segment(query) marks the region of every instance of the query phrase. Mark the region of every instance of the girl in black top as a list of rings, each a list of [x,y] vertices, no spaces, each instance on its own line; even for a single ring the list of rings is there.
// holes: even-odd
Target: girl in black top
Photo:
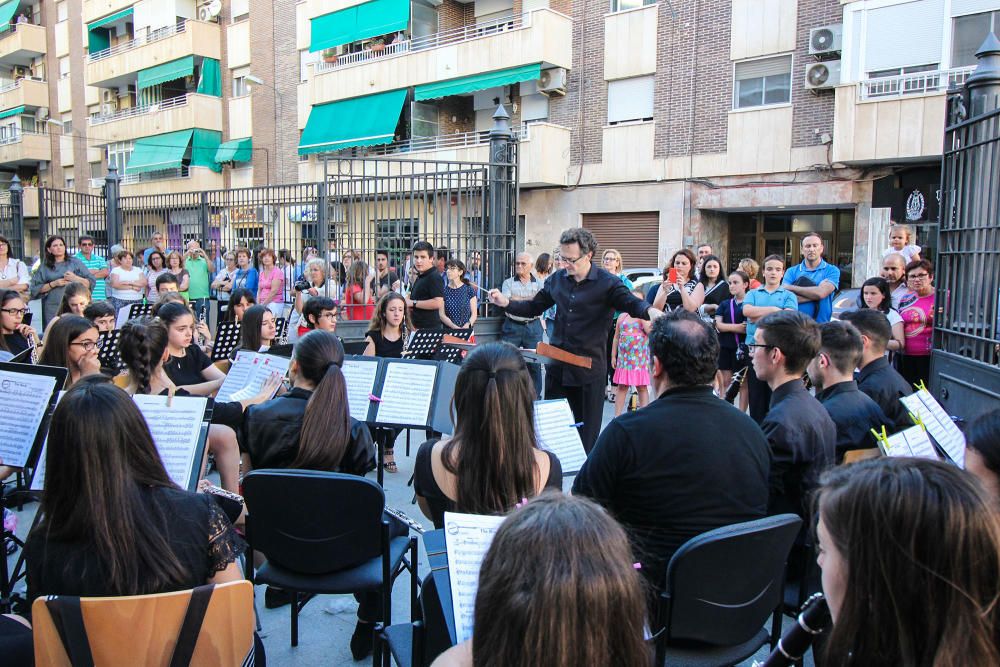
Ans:
[[[97,328],[87,319],[74,315],[62,315],[50,328],[46,335],[38,364],[67,368],[69,372],[66,382],[66,389],[70,388],[83,377],[100,373],[101,370],[97,346],[99,334]]]
[[[228,307],[223,314],[222,321],[232,321],[241,322],[244,314],[247,309],[256,304],[256,298],[254,294],[251,290],[243,288],[236,288],[231,293]]]
[[[749,363],[749,351],[745,346],[746,334],[746,318],[743,312],[743,303],[750,284],[750,277],[742,271],[734,271],[728,278],[729,292],[733,295],[720,303],[714,319],[720,348],[716,384],[717,393],[721,396],[725,396],[735,371],[745,368]],[[741,385],[739,394],[741,410],[745,411],[748,404],[748,384],[744,381]]]
[[[524,498],[533,497],[546,488],[562,490],[562,468],[554,454],[538,449],[534,428],[534,386],[523,358],[511,344],[492,343],[479,346],[465,359],[456,381],[454,397],[455,433],[451,438],[427,441],[421,445],[417,454],[414,475],[414,487],[421,510],[440,529],[445,510],[476,514],[505,514]]]
[[[0,343],[0,350],[16,355],[27,349],[31,345],[31,341],[38,342],[37,334],[33,328],[23,323],[24,315],[28,312],[27,307],[19,293],[13,290],[5,290],[0,293]]]
[[[699,281],[704,290],[704,300],[699,310],[704,318],[711,324],[719,304],[730,296],[729,286],[722,269],[721,261],[716,255],[707,255],[703,261]]]
[[[25,547],[29,599],[51,594],[82,596],[130,596],[184,590],[208,583],[224,583],[243,579],[235,559],[246,548],[217,503],[206,495],[187,492],[174,485],[164,469],[143,416],[126,393],[110,384],[86,381],[66,393],[55,411],[50,425],[46,464],[46,490],[40,505],[41,520],[29,535]]]
[[[245,310],[241,324],[241,345],[232,351],[230,357],[234,360],[238,351],[245,350],[257,352],[264,348],[270,348],[274,343],[277,333],[274,314],[265,306],[261,305],[255,305]]]
[[[223,371],[212,364],[211,360],[193,341],[195,329],[194,315],[188,307],[178,303],[164,303],[157,309],[156,316],[166,327],[168,335],[167,350],[170,356],[164,364],[164,368],[168,377],[176,386],[181,387],[191,394],[201,396],[211,396],[220,388],[225,378]]]
[[[378,302],[366,336],[367,345],[363,355],[390,358],[401,358],[405,347],[407,336],[406,307],[405,297],[395,292],[389,292]],[[397,473],[399,468],[394,460],[394,443],[402,429],[376,428],[374,433],[377,444],[383,450],[383,467],[386,472]]]

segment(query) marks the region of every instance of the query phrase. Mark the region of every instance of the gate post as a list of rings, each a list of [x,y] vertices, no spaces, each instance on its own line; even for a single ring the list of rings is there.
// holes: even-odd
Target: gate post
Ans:
[[[120,183],[121,179],[116,166],[110,165],[105,180],[105,184],[103,189],[105,201],[105,214],[109,248],[120,242],[122,232],[119,212],[120,208]]]
[[[199,218],[200,228],[200,242],[206,253],[210,243],[210,221],[208,197],[208,191],[200,192]]]
[[[1000,41],[991,31],[975,54],[978,62],[975,70],[968,78],[965,85],[967,91],[969,103],[969,118],[981,115],[1000,107]]]
[[[16,243],[17,247],[8,248],[8,256],[24,257],[24,242],[23,189],[19,177],[15,174],[13,178],[9,189],[12,221],[12,236],[11,243]]]
[[[317,250],[328,268],[333,260],[330,256],[329,247],[329,224],[328,207],[329,203],[328,190],[328,181],[325,180],[317,184],[317,218],[316,222],[317,226]]]
[[[505,238],[509,230],[509,221],[513,217],[514,205],[511,196],[510,187],[513,182],[514,167],[512,146],[514,141],[510,126],[510,116],[501,104],[493,115],[494,125],[490,132],[489,164],[488,185],[489,189],[488,210],[488,223],[486,228],[487,246],[485,254],[484,280],[487,288],[499,288],[504,278],[509,272],[505,257],[507,248],[501,248],[501,239]],[[518,249],[511,249],[516,253]]]

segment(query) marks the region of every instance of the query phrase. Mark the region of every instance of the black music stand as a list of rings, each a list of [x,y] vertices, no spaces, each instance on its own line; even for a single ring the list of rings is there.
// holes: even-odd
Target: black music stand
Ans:
[[[219,324],[212,351],[211,360],[214,361],[228,360],[233,350],[237,348],[241,340],[241,327],[239,322],[233,321],[227,321]]]
[[[404,354],[406,358],[428,360],[444,360],[459,364],[462,360],[463,349],[446,344],[442,340],[444,336],[451,336],[468,341],[474,333],[474,329],[435,329],[433,330],[418,330],[412,336],[407,346],[407,350]]]
[[[275,340],[284,340],[287,338],[289,322],[287,318],[281,317],[275,318],[276,335]]]
[[[145,317],[149,315],[154,304],[147,302],[140,302],[138,303],[132,303],[129,307],[128,321],[136,318]]]
[[[98,340],[98,358],[102,367],[112,370],[116,374],[124,369],[125,365],[121,358],[120,351],[120,345],[121,329],[115,329],[110,331],[100,332]]]

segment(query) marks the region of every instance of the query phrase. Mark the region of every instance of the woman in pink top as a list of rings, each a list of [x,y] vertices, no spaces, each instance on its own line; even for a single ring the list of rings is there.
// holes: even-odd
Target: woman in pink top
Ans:
[[[259,272],[259,281],[257,295],[257,303],[267,307],[276,318],[284,317],[284,273],[280,267],[276,266],[276,256],[273,250],[266,248],[259,250],[260,267]]]
[[[903,351],[899,358],[899,373],[910,383],[929,380],[930,360],[932,342],[935,295],[933,284],[933,265],[926,258],[908,263],[906,267],[906,277],[911,293],[901,298],[899,312],[904,324],[905,344]]]

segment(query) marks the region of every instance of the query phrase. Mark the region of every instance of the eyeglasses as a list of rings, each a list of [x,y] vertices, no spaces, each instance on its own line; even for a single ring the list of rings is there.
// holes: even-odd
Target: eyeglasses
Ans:
[[[561,256],[556,260],[561,262],[575,265],[579,261],[583,259],[583,255],[575,258],[571,258],[563,256]]]
[[[756,349],[777,349],[777,346],[773,345],[762,344],[749,343],[745,345],[752,354]]]
[[[2,312],[12,316],[24,316],[28,312],[28,308],[15,309],[17,308],[8,308],[4,309],[0,309],[0,312]]]
[[[931,276],[927,273],[923,273],[919,274],[910,274],[907,279],[914,280],[922,280],[927,279]]]
[[[96,348],[98,348],[98,341],[87,340],[85,341],[78,341],[69,343],[70,345],[83,347],[82,348],[87,352],[93,351]]]

